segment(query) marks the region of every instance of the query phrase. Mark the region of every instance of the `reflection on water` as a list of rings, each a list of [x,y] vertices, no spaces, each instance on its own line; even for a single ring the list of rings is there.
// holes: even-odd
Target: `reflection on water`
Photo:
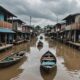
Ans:
[[[27,62],[26,58],[27,60],[27,57],[23,57],[25,58],[23,59],[18,63],[12,66],[2,69],[0,69],[0,80],[10,80],[10,79],[15,77],[18,76],[19,76],[19,74],[23,72],[24,69],[20,69],[20,67],[26,60]],[[6,52],[1,52],[0,55],[0,59],[4,58],[9,55],[13,53],[18,52],[23,50],[27,52],[30,52],[30,44],[26,43],[21,44],[17,45],[16,45],[12,47],[12,48],[5,51]],[[4,75],[4,76],[3,77],[3,75]]]
[[[62,67],[65,73],[65,76],[66,74],[69,73],[69,76],[67,76],[67,79],[70,80],[70,78],[73,80],[79,80],[80,77],[80,51],[77,50],[69,46],[67,46],[65,44],[62,44],[62,43],[58,42],[57,41],[54,41],[55,40],[51,41],[51,40],[48,40],[50,44],[49,45],[52,48],[56,48],[56,56],[59,63],[58,65],[64,66]],[[75,77],[75,73],[77,74],[77,77]],[[66,80],[66,79],[63,79]],[[71,77],[71,76],[73,76]],[[69,79],[68,78],[69,77]],[[72,78],[72,77],[74,77]],[[75,78],[73,79],[73,78]],[[59,72],[59,71],[58,72]],[[58,74],[58,73],[57,73]],[[73,73],[73,74],[72,74]],[[70,77],[69,76],[70,76]]]
[[[52,69],[52,70],[48,72],[46,71],[40,66],[40,72],[43,79],[44,80],[53,80],[55,78],[57,71],[57,66]]]
[[[13,46],[12,51],[12,52],[16,52],[23,51],[30,52],[30,43],[24,43],[22,44],[21,44]]]
[[[36,43],[36,46],[39,51],[42,50],[44,45],[44,36],[42,35],[39,35]],[[41,42],[43,43],[42,46],[38,46],[38,43]],[[43,39],[40,39],[40,36],[42,36],[43,38]]]
[[[7,50],[4,52],[0,52],[0,59],[1,59],[13,53],[19,52],[22,51],[30,52],[30,43],[24,43],[22,44],[16,45],[12,47],[12,48]]]
[[[40,46],[39,47],[39,42],[37,42],[36,46],[39,51],[43,48],[43,44]],[[42,43],[43,43],[43,42],[42,41]]]
[[[26,61],[27,57],[23,57],[25,58],[23,59],[18,63],[12,66],[6,68],[0,69],[0,80],[10,80],[10,79],[15,77],[18,76],[19,76],[19,74],[23,72],[24,69],[20,69],[19,67]]]
[[[37,38],[33,38],[30,42],[31,43],[29,43],[31,47],[36,47]]]
[[[53,49],[55,45],[56,49],[56,56],[59,57],[63,58],[64,60],[64,65],[70,70],[80,70],[80,51],[79,51],[75,49],[70,47],[71,46],[67,46],[64,44],[60,43],[56,41],[51,41],[53,42],[49,41],[51,47],[52,44]]]
[[[0,69],[0,80],[80,80],[80,51],[79,51],[75,49],[65,45],[54,40],[51,40],[48,38],[45,39],[45,36],[42,34],[39,35],[37,39],[35,38],[30,41],[31,42],[21,43],[23,44],[13,46],[13,48],[4,52],[1,52],[0,55],[0,59],[1,59],[12,53],[22,51],[22,50],[26,51],[26,55],[28,59],[27,60],[25,59],[23,60],[19,63],[8,68],[2,69]],[[57,60],[57,65],[56,69],[55,69],[48,73],[45,73],[44,70],[42,70],[40,66],[40,62],[41,56],[48,50],[49,50],[56,56]],[[37,48],[37,44],[39,41],[40,40],[44,43],[43,44],[43,47],[41,48]],[[43,39],[40,39],[40,37],[41,36],[43,36]],[[4,74],[4,78],[3,76]]]
[[[42,45],[41,47],[37,47],[39,51],[43,48]]]
[[[57,48],[58,50],[57,54],[61,53],[61,56],[63,56],[65,62],[64,63],[64,64],[67,68],[68,69],[71,71],[80,70],[80,52],[73,48],[66,46],[66,48],[64,44],[63,46],[59,47],[58,45],[59,48]]]

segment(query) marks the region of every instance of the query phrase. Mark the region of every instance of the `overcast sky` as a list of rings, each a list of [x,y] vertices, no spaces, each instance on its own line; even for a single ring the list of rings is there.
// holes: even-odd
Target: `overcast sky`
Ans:
[[[0,0],[0,5],[1,5],[5,8],[12,12],[13,13],[28,24],[30,24],[30,17],[28,16],[32,16],[32,25],[38,25],[38,24],[42,26],[49,24],[51,25],[56,23],[57,22],[57,18],[58,16],[58,21],[59,21],[65,17],[70,14],[77,13],[79,13],[80,11],[80,1],[78,0]]]

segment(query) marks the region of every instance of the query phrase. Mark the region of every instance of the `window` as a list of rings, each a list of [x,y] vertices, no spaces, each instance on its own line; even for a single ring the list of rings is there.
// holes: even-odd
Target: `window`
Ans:
[[[80,18],[79,16],[78,21],[80,24]]]

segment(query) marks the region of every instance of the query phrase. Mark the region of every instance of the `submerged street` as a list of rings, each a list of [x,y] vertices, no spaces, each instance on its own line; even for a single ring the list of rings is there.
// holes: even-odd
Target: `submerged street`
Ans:
[[[0,59],[1,59],[7,56],[12,53],[22,51],[22,50],[26,51],[26,57],[18,63],[14,65],[7,68],[1,69],[0,70],[0,80],[80,80],[80,51],[77,50],[73,48],[61,43],[54,40],[52,40],[44,36],[44,35],[45,34],[40,34],[37,38],[32,39],[30,42],[26,42],[18,45],[13,46],[12,48],[0,53]],[[51,72],[48,74],[42,71],[41,67],[40,66],[40,59],[43,54],[47,51],[49,50],[56,56],[57,60],[57,65],[55,69]],[[40,41],[44,42],[43,43],[43,47],[39,49],[38,47],[37,49],[37,43]],[[40,36],[42,35],[43,37],[43,39],[40,39]]]

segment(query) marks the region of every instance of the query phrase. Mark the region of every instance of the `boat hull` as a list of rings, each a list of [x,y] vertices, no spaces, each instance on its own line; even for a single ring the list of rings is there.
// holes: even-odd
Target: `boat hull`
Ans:
[[[15,64],[25,57],[25,55],[22,56],[17,59],[8,61],[1,62],[0,60],[0,68],[3,68],[8,67]],[[14,53],[14,55],[15,55],[15,54]]]
[[[41,67],[46,70],[52,70],[55,66],[56,68],[56,57],[49,51],[47,52],[42,56],[40,62],[41,60]]]
[[[45,70],[51,70],[55,68],[56,67],[56,63],[55,65],[52,66],[54,67],[49,68],[45,66],[41,65],[41,67]]]
[[[2,63],[0,63],[0,68],[4,68],[15,64],[21,60],[20,58],[19,60],[13,61]]]
[[[38,47],[43,47],[43,43],[41,42],[39,42],[37,46]]]

